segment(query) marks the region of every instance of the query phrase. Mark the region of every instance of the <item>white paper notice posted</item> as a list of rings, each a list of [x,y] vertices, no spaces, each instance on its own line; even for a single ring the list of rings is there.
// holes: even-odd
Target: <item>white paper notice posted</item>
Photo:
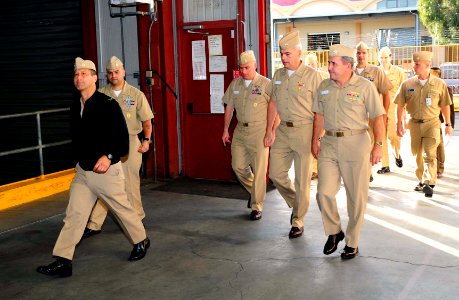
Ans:
[[[192,60],[193,76],[193,80],[206,80],[207,78],[206,58],[205,53],[205,40],[199,40],[195,41],[192,41]]]
[[[209,56],[219,55],[223,55],[222,44],[222,35],[209,35],[208,38]]]
[[[209,59],[209,72],[227,72],[227,56],[210,56]]]
[[[224,113],[224,108],[222,100],[224,93],[224,75],[222,74],[211,74],[210,77],[210,92],[211,100],[210,98],[211,113]]]

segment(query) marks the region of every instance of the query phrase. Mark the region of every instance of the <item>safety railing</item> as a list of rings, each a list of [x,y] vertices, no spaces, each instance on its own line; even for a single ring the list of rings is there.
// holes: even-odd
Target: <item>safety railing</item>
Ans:
[[[438,66],[453,62],[459,62],[459,44],[450,44],[446,45],[413,46],[394,47],[390,47],[392,54],[392,64],[397,65],[405,69],[411,69],[411,60],[413,52],[422,51],[429,51],[433,52],[432,62],[431,66]],[[317,55],[319,67],[325,71],[327,70],[328,54],[328,50],[314,51],[303,50],[303,56],[305,56],[309,53],[313,53]],[[368,54],[368,61],[373,64],[378,65],[378,49],[374,48],[370,48]],[[283,67],[279,52],[273,52],[273,64],[274,70],[276,70]]]
[[[35,146],[26,147],[0,152],[0,157],[15,154],[31,151],[38,150],[39,154],[40,172],[40,176],[43,177],[44,173],[43,148],[58,146],[71,143],[71,140],[63,140],[56,142],[51,143],[43,144],[42,138],[41,115],[46,114],[62,112],[69,111],[71,108],[62,108],[60,109],[56,109],[46,110],[24,113],[5,115],[0,115],[0,120],[4,119],[8,119],[24,117],[31,116],[36,116],[37,133],[37,145]]]
[[[429,51],[433,53],[431,65],[439,67],[441,71],[441,77],[446,81],[447,85],[452,87],[454,94],[459,94],[459,44],[450,44],[446,45],[413,46],[395,47],[390,47],[392,54],[392,64],[400,67],[404,69],[408,76],[412,76],[412,53],[419,51]],[[328,59],[328,50],[312,51],[303,50],[303,58],[309,53],[315,53],[318,59],[318,66],[322,71],[327,71]],[[368,61],[372,64],[379,65],[378,58],[378,49],[372,47],[368,52]],[[279,52],[273,52],[273,63],[274,71],[282,67],[283,67]]]

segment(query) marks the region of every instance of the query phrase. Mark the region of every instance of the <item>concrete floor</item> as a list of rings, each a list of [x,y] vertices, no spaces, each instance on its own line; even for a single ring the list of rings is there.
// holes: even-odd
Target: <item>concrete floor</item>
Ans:
[[[447,146],[447,169],[444,177],[438,181],[433,198],[429,199],[412,190],[417,183],[414,174],[414,159],[409,156],[409,142],[404,138],[402,150],[405,166],[400,169],[391,164],[392,174],[375,175],[375,180],[370,186],[370,197],[361,237],[359,257],[348,261],[341,261],[338,251],[328,257],[321,253],[326,239],[315,198],[316,181],[313,181],[310,209],[305,220],[305,232],[303,237],[292,240],[288,239],[290,210],[276,190],[269,191],[265,204],[262,221],[248,221],[249,210],[243,200],[164,192],[153,190],[154,184],[146,182],[142,185],[142,195],[147,216],[145,223],[152,245],[144,259],[137,262],[127,262],[131,246],[112,219],[108,218],[101,234],[84,240],[76,250],[72,277],[63,279],[49,278],[36,272],[35,267],[52,262],[51,251],[61,227],[68,194],[64,193],[32,203],[0,212],[0,299],[434,299],[459,299],[459,196],[457,190],[459,182],[459,162],[454,159],[459,149],[459,137],[456,133]],[[346,207],[345,194],[343,188],[338,195],[339,209],[346,224]],[[341,242],[339,250],[345,245]]]

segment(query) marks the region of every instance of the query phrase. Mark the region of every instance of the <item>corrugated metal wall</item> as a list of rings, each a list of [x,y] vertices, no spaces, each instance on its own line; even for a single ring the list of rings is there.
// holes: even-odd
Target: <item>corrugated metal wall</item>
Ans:
[[[82,55],[82,42],[80,0],[23,0],[3,2],[0,12],[0,80],[1,84],[0,103],[0,115],[11,114],[68,107],[75,92],[72,81],[74,57]],[[12,119],[0,120],[0,152],[23,147],[37,146],[37,132],[35,116]],[[20,154],[0,157],[0,185],[40,175],[38,151],[31,151]],[[68,113],[42,115],[43,143],[55,142],[69,138],[69,120]],[[58,146],[44,150],[45,164],[45,173],[50,173],[73,167],[69,156],[70,146]]]
[[[98,56],[99,67],[98,65],[99,86],[103,86],[107,84],[106,75],[106,64],[110,57],[114,55],[123,61],[126,72],[126,81],[139,89],[139,78],[138,80],[139,66],[138,39],[137,28],[137,17],[133,16],[129,16],[122,18],[111,18],[107,0],[95,0],[96,16]],[[134,12],[138,9],[135,7],[124,7],[122,8],[113,8],[113,13],[125,12]]]

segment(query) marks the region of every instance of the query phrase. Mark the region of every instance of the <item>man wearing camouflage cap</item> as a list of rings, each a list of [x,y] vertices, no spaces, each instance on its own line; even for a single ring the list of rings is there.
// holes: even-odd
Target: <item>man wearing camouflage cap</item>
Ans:
[[[75,249],[83,234],[86,223],[97,198],[101,199],[117,218],[130,241],[135,245],[128,260],[138,260],[144,257],[150,244],[143,225],[137,213],[131,205],[125,192],[123,170],[119,159],[128,153],[129,143],[127,127],[119,105],[109,97],[96,90],[97,75],[94,63],[89,60],[84,60],[78,57],[75,61],[74,74],[74,84],[81,96],[72,103],[71,110],[72,141],[76,160],[76,173],[70,188],[70,196],[63,227],[56,242],[53,252],[56,261],[48,265],[38,267],[37,272],[50,276],[68,277],[72,275],[72,261]]]
[[[413,65],[413,69],[416,75],[403,82],[398,91],[394,102],[397,104],[397,132],[399,136],[403,136],[405,132],[405,125],[404,120],[405,110],[410,114],[411,118],[408,123],[406,128],[410,130],[411,142],[411,151],[416,157],[416,176],[419,182],[414,191],[422,191],[426,197],[432,197],[437,177],[437,165],[436,154],[437,148],[440,142],[440,133],[441,123],[438,117],[441,111],[445,121],[445,133],[449,136],[452,132],[450,109],[451,101],[446,83],[442,80],[434,76],[430,76],[430,64],[432,57],[432,53],[427,51],[419,51],[412,54]]]
[[[298,31],[292,31],[285,35],[279,42],[281,57],[284,68],[276,71],[271,82],[272,89],[270,101],[268,107],[268,117],[265,141],[265,146],[271,146],[270,159],[270,177],[276,187],[285,200],[288,206],[292,208],[291,223],[292,227],[289,233],[289,238],[299,238],[304,232],[304,218],[309,208],[312,165],[311,145],[313,121],[312,103],[313,98],[322,79],[317,71],[305,65],[301,60],[302,50]],[[295,184],[289,179],[288,172],[294,162],[295,174]],[[278,115],[281,120],[279,127],[275,128],[275,121]]]
[[[270,80],[256,72],[257,65],[255,56],[253,51],[249,50],[240,54],[240,65],[241,77],[233,80],[224,94],[223,101],[226,105],[225,110],[224,125],[222,137],[223,144],[231,143],[232,167],[238,179],[251,196],[248,205],[252,210],[250,216],[250,220],[259,220],[262,216],[263,203],[266,195],[266,177],[268,161],[269,148],[264,146],[263,139],[265,134],[267,118],[267,111],[269,95],[265,92]],[[228,130],[230,125],[234,110],[236,110],[238,123],[235,129],[232,142]]]
[[[139,172],[142,162],[142,154],[148,151],[151,142],[152,130],[152,122],[153,114],[149,104],[144,94],[138,89],[129,84],[125,80],[125,71],[124,66],[121,60],[115,56],[112,56],[107,63],[107,78],[110,84],[101,88],[99,91],[117,100],[123,112],[127,125],[129,133],[129,152],[127,160],[123,161],[122,165],[126,181],[126,190],[130,202],[137,212],[140,218],[144,220],[145,214],[141,200],[140,189],[140,177]],[[84,237],[88,237],[97,234],[101,232],[101,228],[106,217],[108,209],[103,202],[98,201],[93,210],[85,231]],[[143,131],[143,136],[142,141],[139,140],[138,134]]]
[[[323,250],[324,254],[329,255],[336,251],[339,242],[345,238],[346,244],[341,254],[341,259],[351,259],[357,255],[361,228],[368,199],[369,183],[368,178],[370,174],[371,165],[378,163],[382,155],[382,147],[377,144],[372,145],[368,131],[370,119],[373,123],[373,134],[377,140],[382,140],[384,132],[383,116],[385,111],[375,87],[371,82],[353,73],[355,49],[339,44],[331,46],[329,50],[329,67],[330,79],[325,79],[320,85],[314,99],[313,111],[315,112],[313,141],[312,142],[312,153],[318,160],[319,176],[317,190],[317,201],[321,212],[325,233],[328,238]],[[343,231],[336,201],[336,195],[341,185],[341,178],[346,189],[347,201],[347,209],[349,220],[345,235]],[[321,138],[324,129],[326,134]]]

